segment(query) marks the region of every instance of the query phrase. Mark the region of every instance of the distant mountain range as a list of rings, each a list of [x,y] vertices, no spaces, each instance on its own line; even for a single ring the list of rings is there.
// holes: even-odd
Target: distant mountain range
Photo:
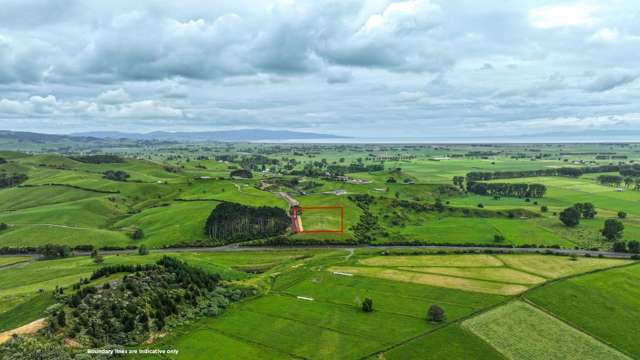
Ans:
[[[279,130],[245,129],[243,130],[209,131],[199,132],[172,132],[158,131],[147,133],[132,133],[113,131],[104,131],[82,132],[71,134],[72,136],[89,137],[107,139],[119,139],[123,138],[135,140],[148,140],[171,141],[183,142],[204,141],[270,141],[293,140],[334,139],[344,137],[328,134]]]

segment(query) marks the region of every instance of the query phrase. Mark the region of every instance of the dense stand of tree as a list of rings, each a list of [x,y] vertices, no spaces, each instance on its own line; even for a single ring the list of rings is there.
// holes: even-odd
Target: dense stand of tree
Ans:
[[[4,188],[11,187],[19,185],[27,180],[28,180],[28,176],[25,174],[14,174],[10,175],[3,173],[1,174],[0,175],[0,188]]]
[[[373,214],[370,210],[370,206],[375,202],[375,198],[373,196],[366,194],[358,194],[354,195],[349,195],[349,199],[355,203],[362,211],[362,213],[357,223],[351,227],[355,238],[358,243],[368,243],[374,240],[376,233],[380,232],[384,229],[378,224],[378,217]]]
[[[104,154],[106,155],[98,155],[76,156],[70,158],[79,162],[95,164],[114,163],[123,163],[126,161],[122,157],[115,155]]]
[[[151,331],[160,331],[173,321],[200,316],[215,316],[232,301],[236,301],[244,297],[255,293],[255,289],[248,287],[223,287],[220,283],[220,276],[189,265],[177,259],[165,256],[155,264],[142,266],[132,266],[108,267],[93,274],[92,279],[123,271],[136,271],[124,276],[121,280],[108,282],[99,287],[92,286],[76,287],[77,291],[71,296],[66,298],[66,305],[52,310],[48,320],[48,329],[51,334],[72,338],[84,345],[95,346],[103,346],[113,344],[124,345],[140,344],[149,338]]]
[[[588,202],[583,203],[577,203],[572,206],[567,208],[560,212],[559,217],[560,221],[565,225],[569,227],[574,227],[578,225],[581,218],[588,219],[593,219],[597,213],[593,204]]]
[[[533,170],[501,171],[493,172],[471,172],[467,173],[466,178],[467,182],[485,181],[490,180],[529,177],[556,176],[578,177],[584,174],[591,173],[614,172],[621,170],[621,165],[599,165],[601,166],[581,167],[566,167]]]
[[[522,197],[539,198],[543,197],[546,191],[546,186],[541,184],[510,183],[495,183],[473,182],[467,182],[467,191],[474,194],[482,195],[516,197]]]
[[[610,186],[619,186],[623,183],[624,179],[622,176],[614,175],[601,175],[597,177],[597,180],[600,184]]]
[[[235,203],[223,202],[212,211],[205,224],[205,234],[211,239],[229,243],[264,238],[282,234],[286,231],[290,224],[290,219],[286,212],[282,209],[277,207],[251,207]]]
[[[458,187],[462,189],[464,188],[465,177],[463,176],[454,176],[453,179],[453,184]]]
[[[277,159],[270,158],[266,156],[257,154],[259,155],[246,156],[239,160],[239,164],[242,168],[246,169],[257,170],[263,170],[267,167],[277,165],[279,164],[279,160]]]
[[[108,170],[103,173],[103,177],[106,179],[117,181],[127,181],[127,180],[130,176],[127,172],[120,170]]]
[[[254,177],[251,171],[250,170],[242,169],[235,169],[237,170],[232,170],[230,173],[230,177],[248,178],[247,179]]]
[[[601,234],[609,241],[614,241],[619,240],[622,236],[624,228],[624,224],[620,220],[614,219],[605,219],[604,226],[601,230]]]
[[[332,177],[339,176],[343,176],[348,173],[365,172],[369,172],[384,171],[384,165],[380,163],[372,164],[365,164],[361,158],[359,161],[353,162],[347,165],[332,164],[328,163],[326,159],[321,159],[323,160],[310,162],[305,164],[302,170],[295,170],[291,171],[291,174],[310,177],[320,177],[327,176]]]

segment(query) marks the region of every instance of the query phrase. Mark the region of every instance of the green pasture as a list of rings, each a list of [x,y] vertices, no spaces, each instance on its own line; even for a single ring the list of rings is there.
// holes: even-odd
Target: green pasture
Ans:
[[[640,281],[640,265],[635,265],[627,267],[613,269],[574,278],[544,286],[527,294],[526,298],[570,324],[635,357],[640,357],[640,345],[637,341],[640,321],[640,289],[637,285]]]
[[[591,359],[595,360],[606,359],[631,359],[625,355],[590,336],[572,327],[552,316],[521,301],[514,301],[462,322],[464,327],[485,341],[507,358],[516,360],[523,359]]]
[[[24,247],[31,246],[35,247],[46,244],[56,244],[72,246],[83,245],[92,245],[96,248],[106,246],[120,246],[133,245],[134,243],[126,233],[104,229],[77,227],[69,227],[65,225],[30,224],[26,225],[17,225],[13,226],[8,230],[0,232],[0,247]]]
[[[5,189],[0,192],[0,211],[17,210],[55,204],[84,200],[95,197],[101,197],[105,195],[103,194],[61,186],[47,186],[45,187],[22,187]]]
[[[409,342],[384,353],[384,358],[389,360],[400,359],[447,360],[452,359],[498,360],[504,358],[489,345],[468,331],[462,328],[456,324],[423,336]]]
[[[13,211],[7,211],[0,213],[0,222],[4,222],[10,224],[22,225],[51,224],[87,228],[104,228],[109,223],[111,219],[121,216],[125,213],[126,207],[116,202],[109,201],[106,197],[89,197],[91,198],[62,203],[42,206]]]
[[[137,241],[143,244],[153,247],[160,247],[168,245],[201,241],[207,239],[204,229],[204,225],[208,216],[218,203],[214,201],[195,201],[191,202],[174,202],[166,206],[155,207],[147,209],[126,218],[114,224],[113,227],[124,230],[135,228],[139,228],[143,230],[145,235],[143,239]]]

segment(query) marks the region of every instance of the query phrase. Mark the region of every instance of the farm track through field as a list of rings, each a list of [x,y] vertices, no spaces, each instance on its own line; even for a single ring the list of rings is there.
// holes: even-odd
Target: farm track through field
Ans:
[[[33,262],[34,259],[32,257],[30,260],[26,260],[15,263],[4,265],[0,266],[0,271],[5,270],[16,268],[24,267],[24,266],[28,265]]]
[[[8,224],[11,226],[42,226],[53,227],[70,229],[83,230],[96,230],[96,228],[79,227],[75,226],[67,225],[54,224],[44,223],[16,223],[12,224]]]

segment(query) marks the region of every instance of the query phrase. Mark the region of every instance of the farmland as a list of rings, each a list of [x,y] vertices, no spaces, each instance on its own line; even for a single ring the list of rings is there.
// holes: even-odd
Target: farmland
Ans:
[[[0,334],[43,318],[53,324],[31,336],[38,341],[52,341],[70,354],[103,341],[83,326],[86,316],[72,306],[80,294],[105,300],[112,291],[128,292],[125,282],[154,279],[173,260],[192,273],[220,278],[220,291],[196,290],[197,281],[177,289],[181,312],[177,315],[170,304],[136,317],[139,327],[125,318],[113,329],[112,339],[125,339],[126,328],[137,339],[149,337],[146,344],[111,344],[128,348],[175,349],[179,354],[163,356],[168,359],[242,358],[263,359],[298,358],[314,359],[411,358],[439,359],[638,358],[640,352],[635,340],[638,302],[634,240],[640,239],[640,193],[632,186],[603,184],[600,177],[633,170],[640,146],[603,144],[479,146],[469,145],[153,144],[129,144],[123,148],[93,149],[90,156],[72,146],[63,151],[2,152],[1,173],[27,175],[22,183],[0,189],[0,272]],[[469,184],[475,171],[499,175],[476,183],[512,190],[522,183],[545,185],[543,196],[476,194]],[[304,232],[293,233],[288,215],[291,206],[299,206]],[[617,220],[624,228],[607,238],[602,230],[606,220]],[[551,170],[570,168],[585,172],[578,176],[548,175]],[[566,224],[559,215],[568,208],[576,211],[577,224]],[[500,172],[520,172],[530,175],[502,179]],[[140,310],[154,308],[165,299],[139,305]],[[314,232],[340,228],[341,212],[344,216],[344,232]],[[621,159],[603,158],[599,153],[615,153]],[[117,318],[119,307],[104,306]],[[271,229],[267,236],[255,229]],[[530,176],[536,170],[546,176]],[[567,253],[553,255],[556,248]]]
[[[580,359],[629,359],[625,355],[608,347],[589,336],[524,303],[516,301],[488,312],[475,318],[463,322],[463,326],[490,344],[509,359],[571,358]]]
[[[178,359],[202,358],[206,354],[223,357],[242,356],[264,359],[276,358],[351,359],[384,354],[384,358],[405,358],[415,356],[440,359],[448,355],[469,356],[471,347],[479,358],[494,359],[510,355],[509,345],[494,332],[499,330],[512,331],[513,324],[497,322],[493,317],[505,318],[517,325],[526,320],[534,329],[555,334],[574,334],[577,344],[570,350],[580,354],[581,348],[590,346],[597,350],[592,354],[626,358],[617,351],[582,333],[565,323],[523,303],[514,310],[513,297],[523,292],[528,299],[561,284],[637,268],[625,260],[579,258],[574,261],[565,256],[539,255],[434,254],[390,255],[379,251],[309,250],[291,250],[206,253],[180,252],[153,253],[148,255],[107,255],[100,264],[85,256],[56,260],[35,261],[20,267],[0,271],[3,330],[16,327],[45,316],[55,300],[49,293],[59,287],[72,291],[71,286],[100,267],[133,264],[151,264],[165,255],[175,257],[206,271],[219,274],[228,282],[256,286],[261,294],[232,305],[221,315],[172,324],[168,334],[150,346],[159,349],[179,349]],[[381,277],[377,271],[380,267],[401,272],[439,274],[440,278],[433,282],[410,281],[403,277]],[[548,281],[541,275],[553,263],[556,275],[571,274],[575,276],[528,292],[528,288]],[[441,323],[425,321],[426,310],[433,305],[441,306],[447,319]],[[516,263],[527,264],[527,272],[508,267],[510,258],[527,257]],[[362,312],[360,304],[366,298],[373,299],[374,312]],[[97,286],[119,278],[117,274],[108,278],[91,281],[90,285]],[[495,291],[506,286],[519,286],[518,291]],[[375,268],[375,272],[357,272],[357,270]],[[536,349],[533,343],[530,348],[535,359]],[[441,348],[442,344],[450,342],[452,347]],[[567,298],[563,293],[550,298]],[[574,266],[574,262],[584,262],[583,266]],[[473,280],[484,284],[479,289]],[[564,266],[570,269],[563,272],[558,271]],[[494,325],[487,330],[486,323]]]
[[[637,284],[640,277],[640,268],[636,265],[597,273],[571,279],[537,289],[526,296],[528,300],[543,308],[563,320],[637,358],[640,354],[640,347],[637,341],[638,324],[640,315],[636,310],[640,304]],[[588,298],[590,301],[581,301]]]

